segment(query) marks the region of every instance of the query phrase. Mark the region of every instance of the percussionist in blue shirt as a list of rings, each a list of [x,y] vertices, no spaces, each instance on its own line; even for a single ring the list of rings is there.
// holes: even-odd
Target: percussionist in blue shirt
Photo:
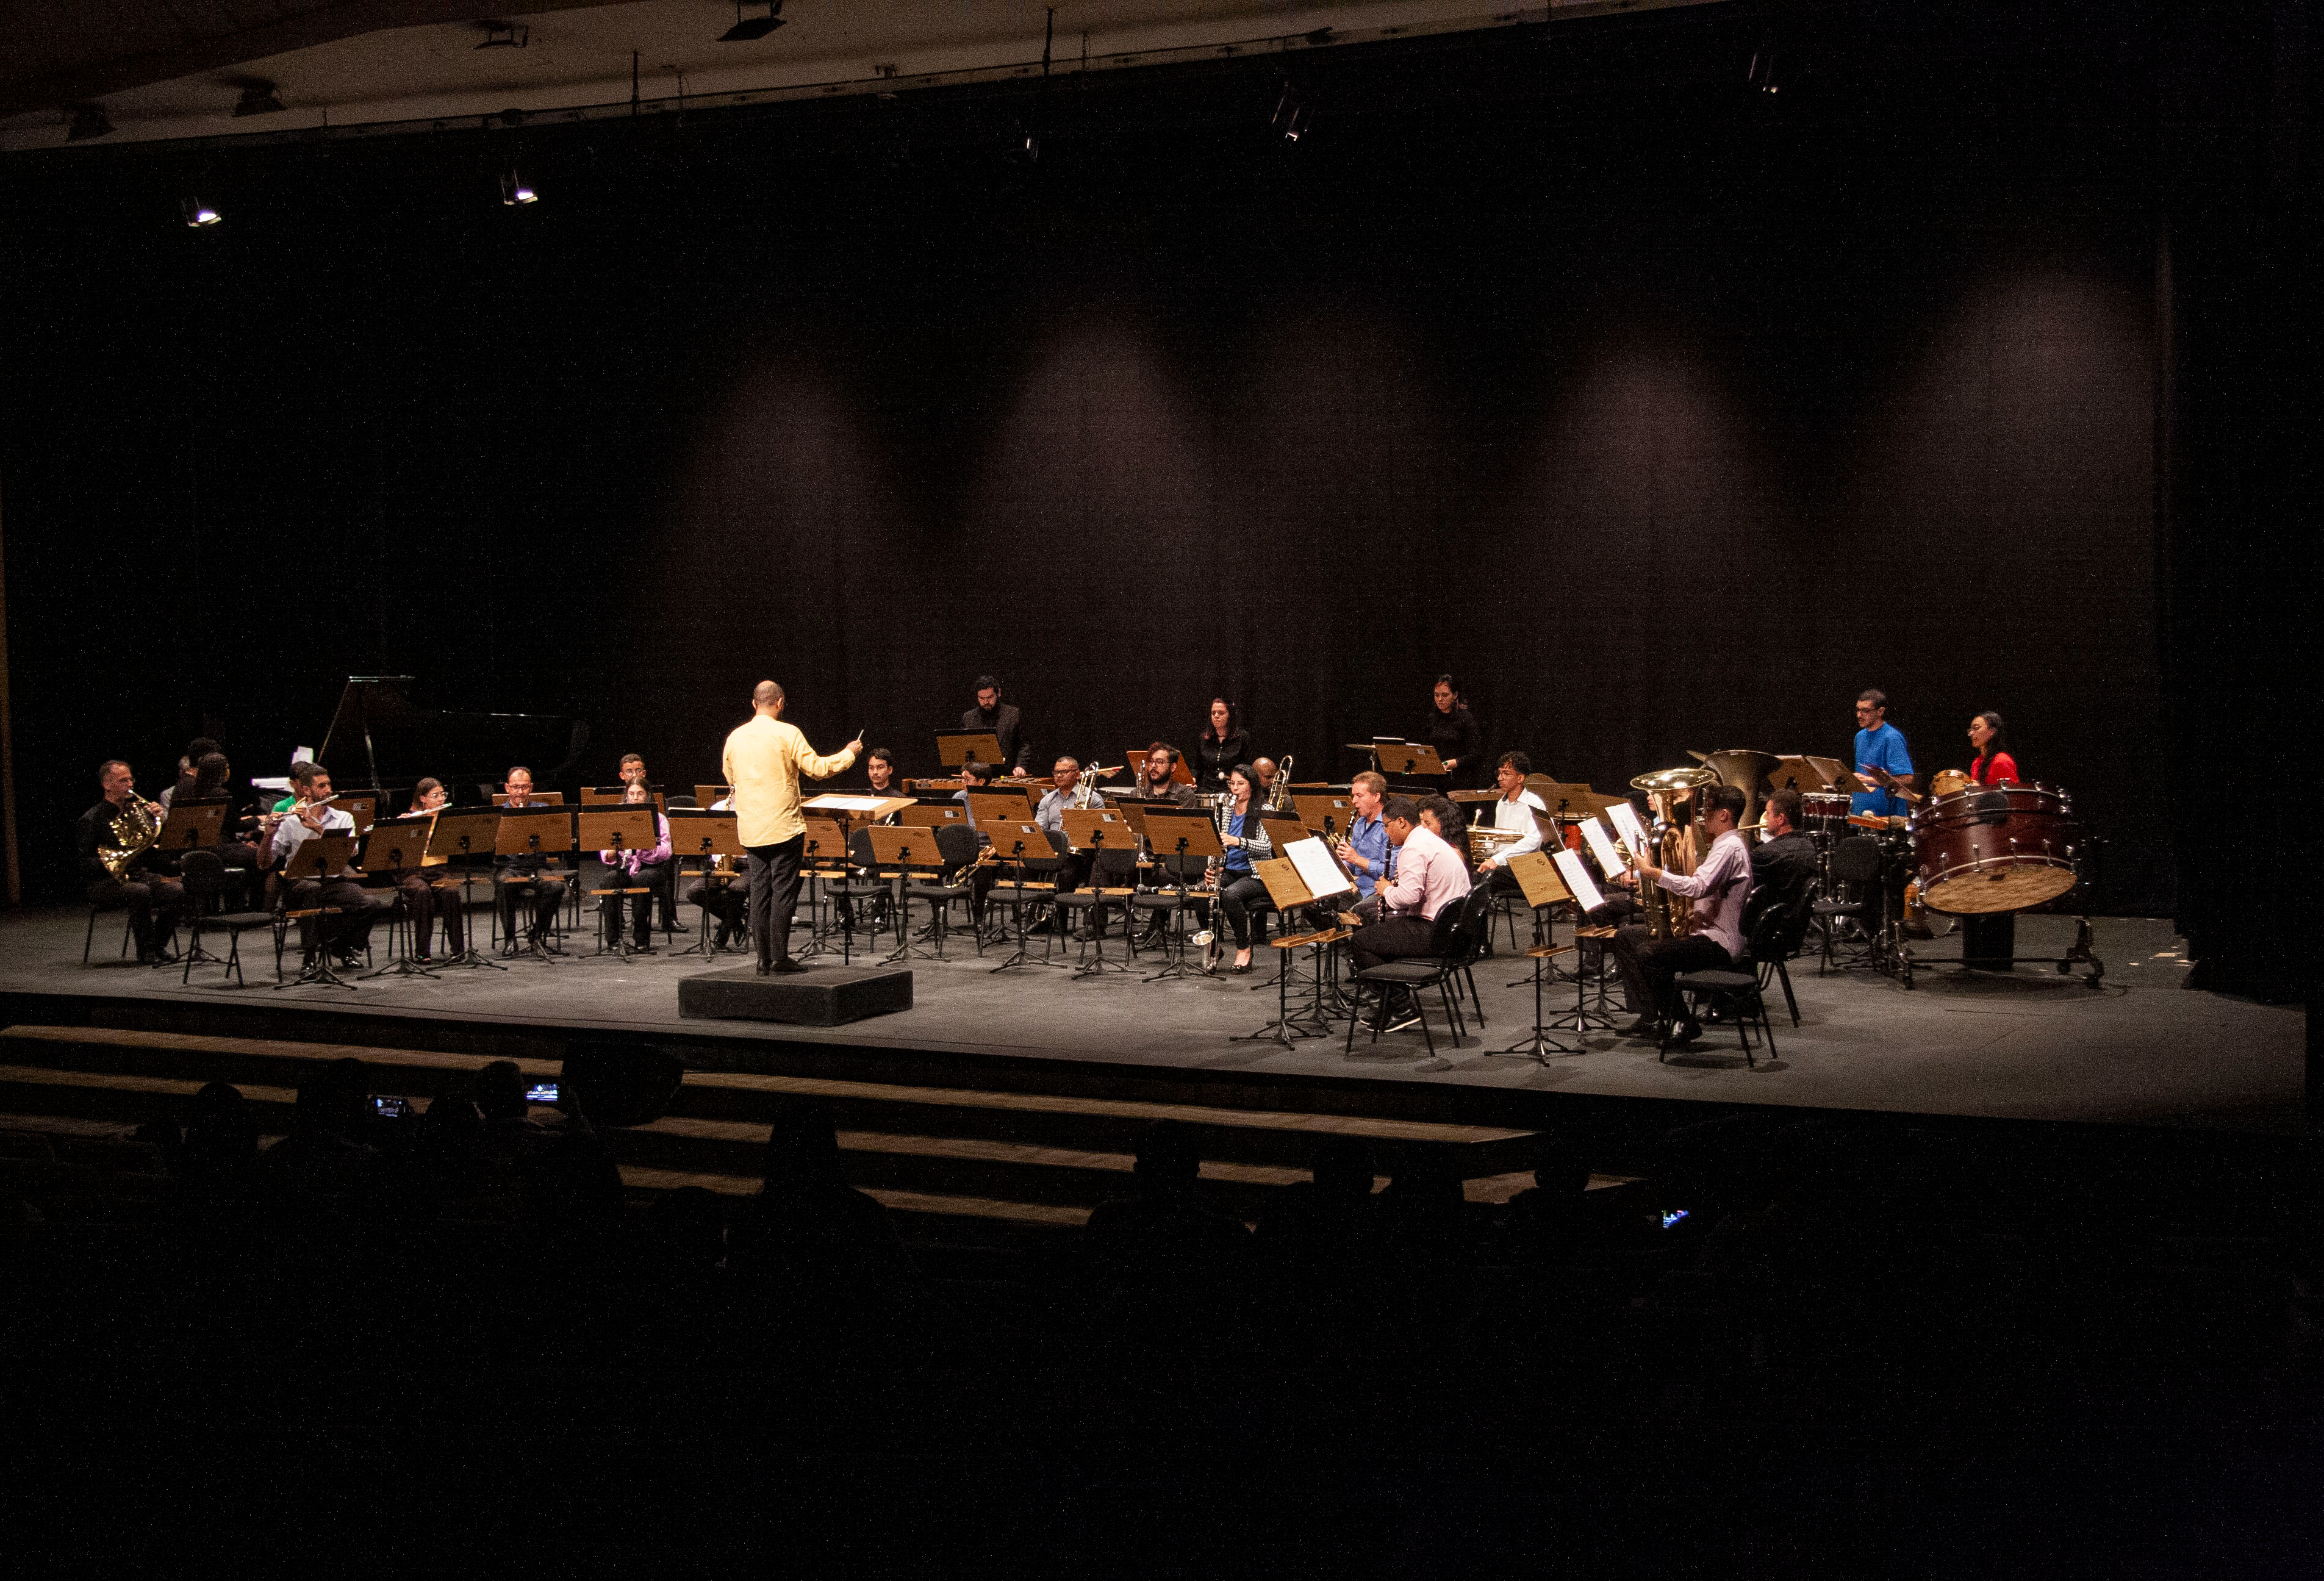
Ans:
[[[1884,788],[1872,771],[1883,770],[1904,790],[1912,787],[1914,769],[1904,735],[1885,719],[1886,699],[1884,692],[1871,688],[1860,693],[1855,707],[1859,728],[1855,735],[1852,763],[1858,788],[1851,797],[1850,814],[1868,814],[1884,817],[1905,815],[1911,809],[1905,800]]]

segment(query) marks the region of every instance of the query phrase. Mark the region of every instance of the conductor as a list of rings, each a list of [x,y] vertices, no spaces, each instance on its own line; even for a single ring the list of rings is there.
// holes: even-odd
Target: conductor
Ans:
[[[790,973],[806,969],[789,955],[788,937],[798,896],[806,828],[800,809],[799,778],[827,779],[848,769],[862,748],[860,737],[828,757],[814,753],[798,728],[779,719],[786,701],[782,687],[770,680],[759,681],[752,694],[753,718],[729,733],[723,754],[723,773],[733,789],[732,804],[737,815],[739,840],[749,855],[749,919],[757,944],[760,973]]]

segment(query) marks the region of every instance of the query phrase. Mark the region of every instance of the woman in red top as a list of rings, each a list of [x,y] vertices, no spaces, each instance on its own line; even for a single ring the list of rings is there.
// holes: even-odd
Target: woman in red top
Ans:
[[[1968,736],[1979,754],[1969,772],[1977,784],[1991,786],[2007,782],[2021,782],[2014,759],[2006,750],[2004,722],[1999,714],[1987,709],[1973,717]]]

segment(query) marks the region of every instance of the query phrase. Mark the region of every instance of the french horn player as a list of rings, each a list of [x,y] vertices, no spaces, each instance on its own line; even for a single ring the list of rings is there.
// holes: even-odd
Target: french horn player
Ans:
[[[161,807],[137,795],[130,765],[124,760],[110,759],[99,766],[100,800],[78,818],[75,850],[91,905],[102,911],[127,910],[140,964],[159,964],[171,956],[176,925],[187,907],[182,884],[153,868],[151,850],[164,818]]]

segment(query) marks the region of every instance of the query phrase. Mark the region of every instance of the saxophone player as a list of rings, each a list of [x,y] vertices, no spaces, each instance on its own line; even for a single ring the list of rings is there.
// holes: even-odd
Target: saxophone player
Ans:
[[[126,831],[116,836],[115,824],[125,818],[134,824],[143,801],[134,790],[134,775],[126,761],[111,758],[99,766],[100,800],[80,816],[76,827],[76,854],[91,906],[100,911],[127,910],[140,964],[158,964],[171,958],[176,922],[186,908],[181,883],[152,869],[150,843],[115,870],[101,860],[101,851],[126,849]],[[158,809],[148,815],[159,819]]]
[[[1707,799],[1704,827],[1713,837],[1709,852],[1692,874],[1674,874],[1646,861],[1633,864],[1637,884],[1651,883],[1690,901],[1691,926],[1670,938],[1655,938],[1646,926],[1628,923],[1618,929],[1609,944],[1632,1006],[1643,1010],[1639,1020],[1625,1031],[1625,1036],[1644,1037],[1661,1032],[1666,1046],[1681,1046],[1701,1036],[1701,1025],[1681,1003],[1673,979],[1683,972],[1731,969],[1745,952],[1740,923],[1752,885],[1751,855],[1737,827],[1748,800],[1742,788],[1721,784],[1697,790]]]

